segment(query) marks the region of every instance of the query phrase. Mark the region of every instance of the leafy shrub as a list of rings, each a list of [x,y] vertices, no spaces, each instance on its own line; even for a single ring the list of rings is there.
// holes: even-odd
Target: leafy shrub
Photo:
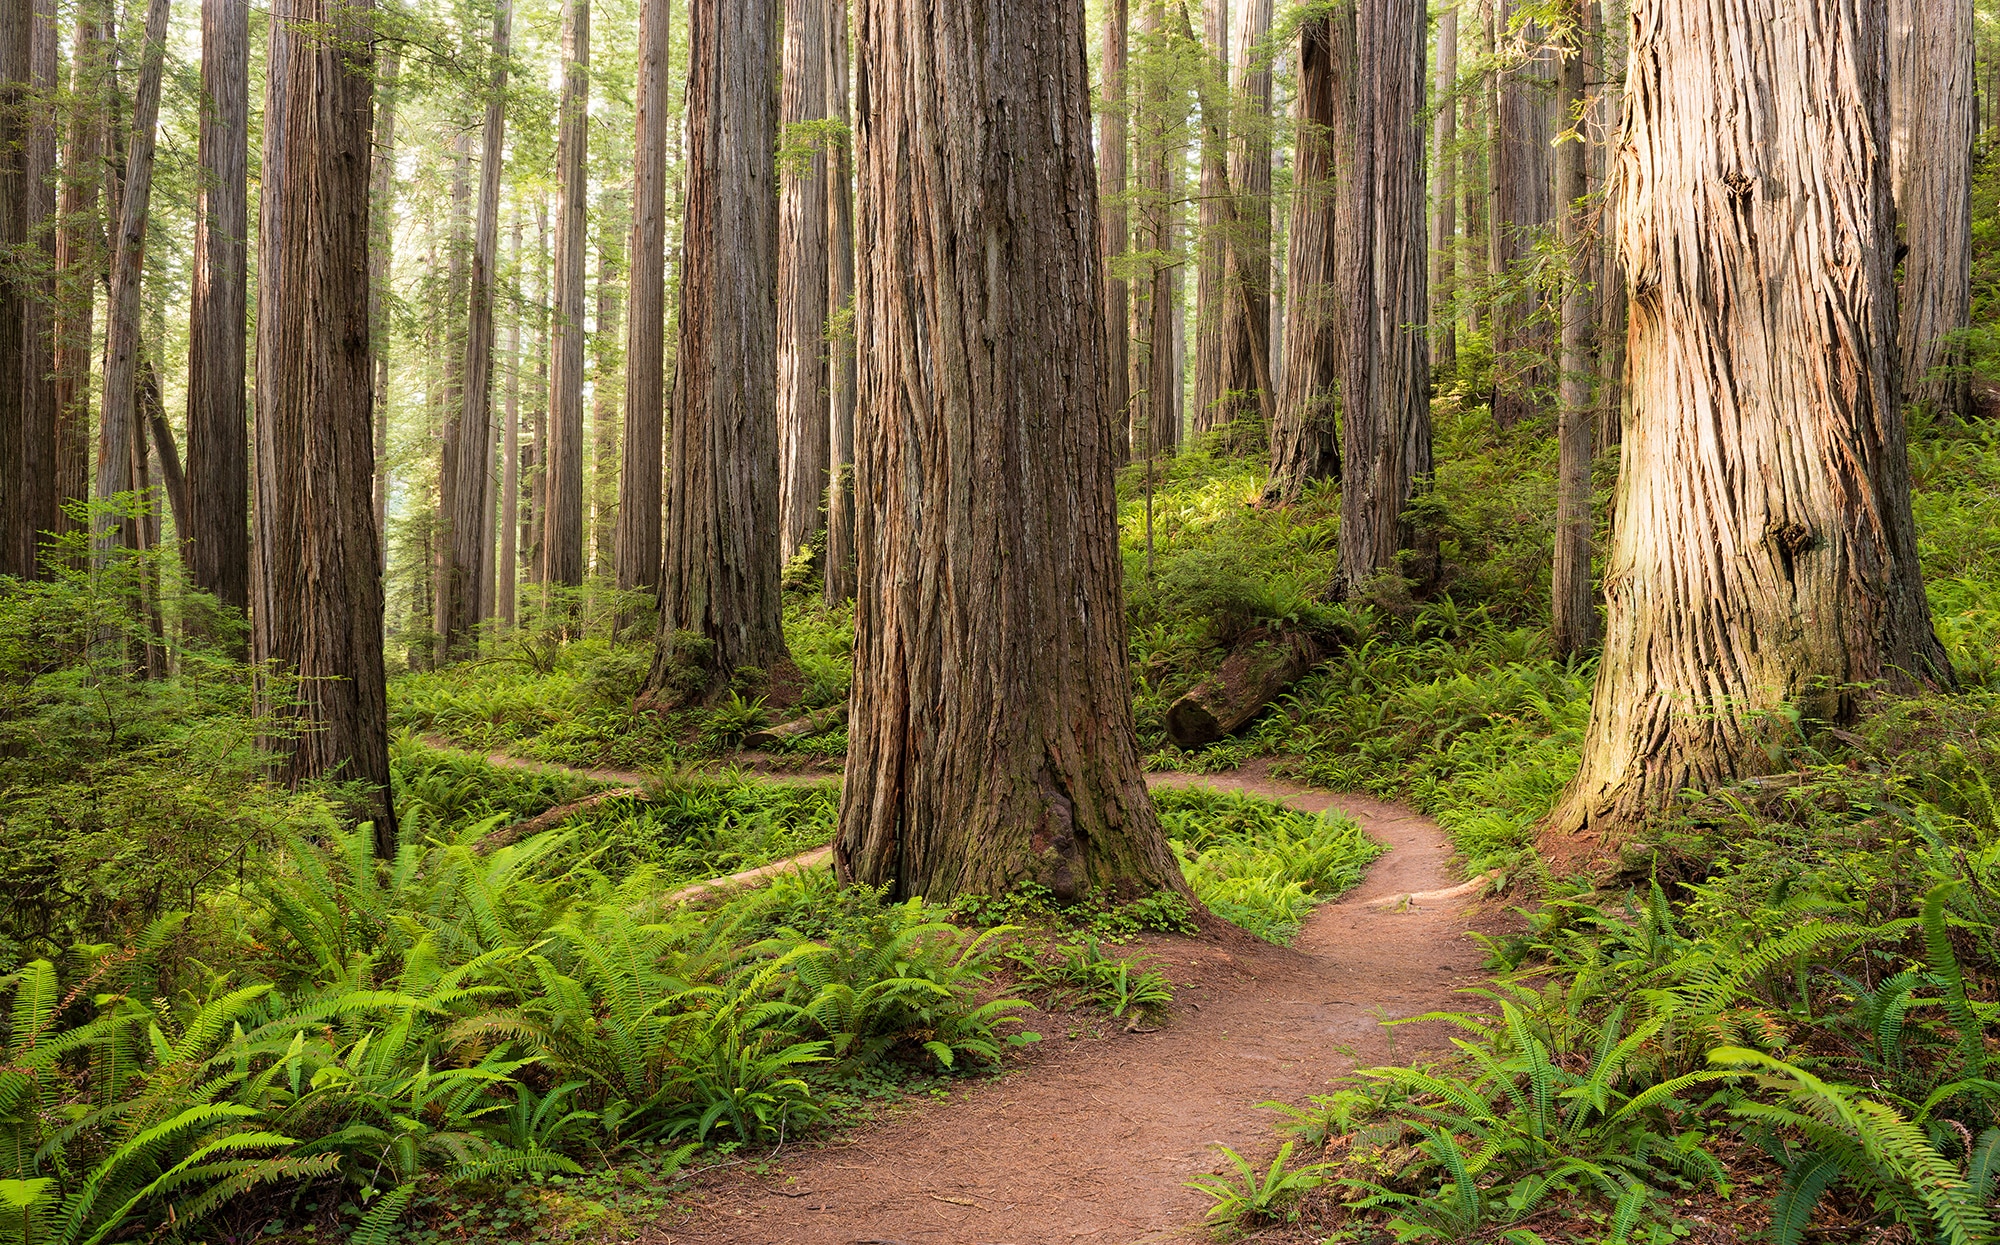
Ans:
[[[1140,967],[1144,960],[1106,955],[1094,937],[1082,941],[1050,944],[1039,952],[1017,945],[1010,955],[1017,967],[1017,979],[1024,988],[1043,991],[1062,1001],[1078,1000],[1100,1007],[1116,1019],[1130,1016],[1134,1023],[1144,1016],[1159,1014],[1174,1000],[1172,985],[1162,973]]]
[[[1156,791],[1155,804],[1195,896],[1215,914],[1270,942],[1289,943],[1313,905],[1338,896],[1361,880],[1367,866],[1386,849],[1368,838],[1352,820],[1336,814],[1309,815],[1266,800],[1234,793],[1194,788]]]

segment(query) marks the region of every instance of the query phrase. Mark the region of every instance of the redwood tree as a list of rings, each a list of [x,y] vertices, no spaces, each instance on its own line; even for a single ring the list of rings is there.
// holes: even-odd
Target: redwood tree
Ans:
[[[590,0],[565,0],[563,36],[564,82],[560,115],[557,156],[559,191],[555,238],[553,330],[548,398],[548,438],[536,446],[543,468],[546,512],[542,519],[542,583],[546,586],[578,586],[584,577],[584,431],[582,385],[584,380],[588,93]]]
[[[1273,85],[1270,40],[1274,0],[1236,0],[1231,51],[1234,62],[1231,79],[1236,105],[1231,112],[1231,142],[1228,160],[1228,186],[1234,199],[1229,232],[1229,264],[1225,284],[1223,393],[1247,395],[1240,403],[1213,417],[1217,423],[1255,412],[1268,426],[1272,419],[1277,393],[1271,374],[1272,133],[1271,124]]]
[[[1950,417],[1970,414],[1971,398],[1964,337],[1971,313],[1971,178],[1975,121],[1974,0],[1890,0],[1890,146],[1894,197],[1904,245],[1899,343],[1904,399]]]
[[[771,76],[776,0],[695,0],[691,13],[687,183],[669,478],[668,529],[660,608],[660,642],[645,694],[658,700],[686,690],[683,632],[703,636],[709,651],[698,656],[714,682],[741,666],[764,668],[785,657],[779,564],[775,274],[778,200],[775,183],[776,99]]]
[[[780,138],[787,156],[780,172],[777,350],[780,560],[789,562],[822,525],[830,452],[830,371],[825,339],[829,307],[828,149],[820,133],[828,110],[826,0],[785,0]]]
[[[634,175],[629,274],[625,402],[615,557],[618,588],[657,590],[661,564],[661,509],[665,394],[664,381],[666,164],[669,117],[670,0],[641,0],[636,98]]]
[[[1581,654],[1594,638],[1595,618],[1591,574],[1591,469],[1594,414],[1592,339],[1595,313],[1592,300],[1586,193],[1587,144],[1580,119],[1573,122],[1579,133],[1559,145],[1556,155],[1556,196],[1564,254],[1568,261],[1561,299],[1557,511],[1551,586],[1553,644],[1560,656]],[[1580,118],[1587,97],[1583,0],[1567,0],[1559,11],[1560,97],[1566,118]]]
[[[827,205],[829,220],[829,304],[837,331],[828,334],[831,388],[829,482],[827,509],[827,556],[823,573],[823,598],[830,607],[854,598],[854,496],[853,492],[854,418],[858,393],[858,361],[851,314],[855,285],[852,142],[846,133],[850,126],[848,0],[828,0],[828,75],[829,114],[843,132],[830,154]]]
[[[1117,425],[1106,395],[1083,0],[977,9],[922,0],[861,0],[859,295],[862,377],[857,446],[858,541],[855,684],[836,862],[841,878],[909,894],[997,893],[1034,881],[1068,903],[1090,892],[1123,897],[1183,885],[1148,798],[1134,737],[1113,488]]]
[[[1880,8],[1831,0],[1643,0],[1634,6],[1626,114],[1614,182],[1622,198],[1617,225],[1631,286],[1629,395],[1613,543],[1606,575],[1607,631],[1579,775],[1543,839],[1554,859],[1598,858],[1688,787],[1710,789],[1768,770],[1794,710],[1809,719],[1840,721],[1855,710],[1860,684],[1947,686],[1953,675],[1932,627],[1918,566],[1904,428],[1897,390],[1893,226]]]
[[[1129,249],[1130,235],[1128,202],[1130,109],[1127,76],[1129,57],[1129,0],[1107,0],[1103,36],[1103,80],[1098,153],[1104,199],[1100,213],[1104,266],[1106,345],[1105,370],[1109,408],[1117,422],[1117,459],[1120,466],[1129,458],[1130,358],[1130,282],[1117,266]]]

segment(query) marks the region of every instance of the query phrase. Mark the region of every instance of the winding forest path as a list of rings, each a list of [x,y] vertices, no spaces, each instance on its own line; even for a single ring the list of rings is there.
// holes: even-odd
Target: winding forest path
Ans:
[[[1455,990],[1482,981],[1480,947],[1466,934],[1472,897],[1448,872],[1449,847],[1438,825],[1400,805],[1273,781],[1260,764],[1227,775],[1151,775],[1155,786],[1203,785],[1266,796],[1306,811],[1343,810],[1389,848],[1354,892],[1315,910],[1291,948],[1274,947],[1247,937],[1147,938],[1144,946],[1177,987],[1170,1022],[1135,1034],[1091,1015],[1032,1016],[1027,1024],[1046,1036],[1007,1076],[966,1084],[943,1099],[896,1104],[871,1122],[776,1157],[759,1176],[736,1169],[702,1178],[691,1209],[642,1228],[635,1238],[651,1245],[722,1242],[750,1245],[1040,1245],[1056,1241],[1108,1245],[1198,1238],[1207,1200],[1183,1182],[1220,1164],[1216,1141],[1266,1159],[1273,1150],[1270,1115],[1254,1108],[1268,1098],[1300,1102],[1354,1067],[1398,1060],[1445,1045],[1446,1025],[1383,1026],[1380,1021],[1471,1004]]]

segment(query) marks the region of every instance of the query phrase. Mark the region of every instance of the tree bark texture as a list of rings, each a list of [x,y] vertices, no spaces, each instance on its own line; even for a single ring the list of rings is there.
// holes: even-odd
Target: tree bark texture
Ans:
[[[669,693],[675,663],[686,660],[676,633],[696,632],[712,646],[705,659],[716,680],[743,665],[767,669],[787,654],[783,635],[778,531],[779,473],[776,409],[776,298],[777,206],[774,153],[778,117],[774,81],[776,0],[696,0],[691,15],[687,178],[666,546],[658,653],[646,693],[656,697]]]
[[[442,483],[449,535],[444,575],[440,578],[440,642],[447,659],[476,654],[476,629],[492,573],[493,528],[489,516],[493,485],[488,445],[492,438],[493,346],[500,185],[505,143],[505,102],[511,29],[511,0],[495,0],[490,71],[480,159],[481,172],[471,250],[463,374],[463,401],[455,479]]]
[[[593,341],[595,348],[592,423],[591,536],[592,574],[608,579],[614,575],[615,545],[620,479],[618,456],[622,434],[619,425],[624,400],[617,387],[623,371],[623,360],[618,348],[623,301],[622,248],[615,243],[607,230],[600,232],[597,251],[599,263]],[[622,198],[622,188],[611,201],[600,205],[600,218],[616,219],[615,198]]]
[[[1068,903],[1090,892],[1121,897],[1184,886],[1147,796],[1133,729],[1113,483],[1117,421],[1100,380],[1104,353],[1083,0],[974,9],[919,0],[861,0],[859,303],[863,370],[857,436],[858,566],[855,685],[836,864],[842,878],[912,894],[999,893],[1035,881]]]
[[[495,585],[495,616],[508,628],[517,621],[521,477],[520,381],[522,300],[517,296],[512,302],[508,322],[508,337],[505,349],[506,364],[497,575]],[[510,233],[510,267],[518,275],[522,257],[522,227],[517,209]]]
[[[18,340],[20,383],[18,425],[11,429],[6,454],[19,465],[5,484],[9,505],[3,524],[12,538],[0,555],[0,571],[28,578],[41,576],[40,544],[59,524],[57,401],[54,383],[54,235],[56,154],[55,91],[57,80],[56,20],[54,0],[30,0],[24,29],[26,58],[25,92],[11,102],[19,110],[10,122],[20,143],[19,235],[23,246],[11,294],[19,297],[20,333]]]
[[[1595,318],[1591,286],[1589,203],[1585,200],[1588,146],[1585,123],[1579,118],[1576,138],[1561,143],[1556,151],[1556,198],[1563,253],[1569,261],[1561,301],[1557,509],[1552,574],[1552,629],[1555,652],[1566,657],[1583,653],[1594,639],[1595,615],[1591,576],[1591,477],[1595,363],[1591,349]],[[1566,0],[1560,37],[1560,96],[1567,117],[1580,118],[1587,98],[1584,0]]]
[[[249,453],[245,393],[247,282],[249,0],[202,0],[202,106],[198,141],[202,178],[195,210],[186,416],[188,493],[187,564],[193,584],[239,612],[249,609]]]
[[[1103,38],[1103,77],[1098,156],[1100,161],[1103,199],[1101,212],[1104,264],[1106,343],[1105,371],[1109,408],[1117,424],[1117,466],[1130,459],[1131,355],[1131,304],[1129,280],[1120,266],[1130,246],[1129,190],[1130,109],[1127,76],[1129,60],[1129,0],[1107,0]]]
[[[83,502],[89,495],[90,376],[96,287],[106,250],[100,203],[103,153],[106,46],[98,8],[89,0],[78,6],[70,79],[72,101],[65,144],[56,234],[55,400],[57,411],[56,444],[56,492],[59,505]],[[77,525],[65,511],[57,517],[57,532],[74,531]]]
[[[1971,390],[1964,333],[1971,321],[1971,174],[1976,119],[1974,63],[1974,6],[1972,0],[1888,0],[1890,27],[1891,158],[1893,185],[1902,241],[1909,248],[1903,260],[1899,344],[1904,400],[1948,417],[1963,417],[1971,413]]]
[[[542,537],[542,583],[556,587],[581,585],[584,572],[584,442],[582,386],[584,381],[588,91],[590,0],[565,0],[563,41],[564,81],[558,142],[558,209],[555,231],[554,302],[549,395],[549,433],[544,455],[547,508]]]
[[[116,220],[106,329],[104,393],[96,477],[96,496],[103,498],[136,488],[135,448],[139,435],[136,419],[143,253],[150,202],[157,124],[170,0],[150,0],[122,192]],[[129,524],[109,526],[98,538],[101,549],[120,544],[133,548]]]
[[[1202,434],[1226,421],[1220,406],[1224,393],[1226,318],[1223,307],[1229,260],[1225,197],[1228,191],[1227,156],[1229,133],[1226,83],[1229,75],[1229,0],[1206,0],[1202,7],[1204,22],[1202,45],[1205,56],[1202,71],[1205,84],[1210,78],[1221,84],[1221,89],[1202,86],[1201,174],[1197,223],[1196,356],[1192,432]]]
[[[641,0],[639,57],[636,95],[634,179],[629,275],[625,403],[616,546],[616,586],[657,592],[662,558],[661,535],[665,402],[665,334],[666,190],[670,98],[671,0]]]
[[[826,0],[784,0],[781,142],[788,155],[780,174],[778,274],[777,411],[778,415],[780,560],[788,563],[822,525],[831,443],[828,356],[825,343],[828,305],[828,146],[812,129],[827,116]]]
[[[1549,334],[1537,320],[1541,297],[1527,282],[1523,270],[1533,254],[1537,232],[1553,218],[1550,169],[1549,83],[1542,71],[1546,62],[1537,47],[1543,37],[1539,26],[1531,22],[1509,35],[1510,0],[1499,0],[1496,16],[1503,52],[1512,47],[1513,63],[1499,75],[1495,137],[1491,148],[1494,276],[1500,283],[1492,309],[1491,335],[1496,356],[1495,418],[1502,428],[1510,427],[1542,409],[1538,392],[1546,383],[1544,361],[1550,352]]]
[[[1607,584],[1607,631],[1579,776],[1543,841],[1552,858],[1597,857],[1689,787],[1712,789],[1768,769],[1794,707],[1809,720],[1841,720],[1855,709],[1857,683],[1950,685],[1953,675],[1932,628],[1918,567],[1903,422],[1896,384],[1893,236],[1881,9],[1822,0],[1642,0],[1634,5],[1626,114],[1614,178],[1621,246],[1632,284],[1629,407]]]
[[[1437,63],[1431,168],[1436,190],[1431,218],[1430,265],[1431,322],[1436,373],[1456,373],[1456,319],[1451,310],[1454,297],[1451,278],[1457,231],[1458,153],[1457,123],[1458,49],[1458,5],[1443,9],[1437,20]]]
[[[1223,310],[1226,351],[1221,382],[1222,393],[1244,395],[1219,416],[1222,422],[1254,413],[1269,426],[1277,399],[1271,345],[1272,164],[1273,160],[1272,121],[1273,85],[1270,42],[1274,0],[1236,0],[1231,48],[1233,107],[1228,172],[1234,207],[1229,232],[1230,261]]]
[[[31,486],[27,478],[26,437],[30,418],[25,351],[29,304],[32,298],[30,283],[19,273],[0,274],[0,574],[27,577],[32,570]],[[31,56],[34,0],[0,0],[0,255],[13,256],[25,243],[29,193],[27,134],[33,90]]]
[[[387,560],[387,504],[390,482],[388,469],[389,329],[386,300],[390,287],[393,246],[390,211],[395,187],[395,141],[396,107],[400,76],[400,46],[389,41],[381,52],[371,179],[370,306],[371,349],[374,369],[372,411],[376,471],[372,486],[373,511]]]
[[[269,611],[257,620],[255,657],[295,676],[299,730],[285,741],[293,782],[329,777],[363,784],[369,794],[357,813],[373,819],[378,854],[393,852],[396,824],[390,798],[379,541],[373,522],[368,267],[371,84],[369,7],[326,0],[287,0],[273,21],[272,77],[267,88],[265,144],[269,262],[259,272],[266,289],[258,329],[272,367],[259,375],[259,466],[258,502],[271,538],[257,548]]]
[[[827,557],[823,573],[823,597],[828,607],[835,607],[855,597],[854,498],[853,486],[854,420],[858,389],[858,364],[852,311],[856,280],[854,247],[853,168],[849,90],[849,33],[847,0],[828,0],[829,113],[839,124],[842,134],[830,157],[828,195],[829,237],[829,303],[840,331],[829,334],[831,382]]]
[[[535,382],[530,391],[535,403],[530,416],[532,438],[524,486],[528,514],[524,524],[522,561],[527,582],[542,584],[543,551],[547,517],[549,438],[549,376],[552,276],[550,265],[548,203],[545,195],[536,201],[537,237],[535,271],[539,290],[533,304],[536,317]]]

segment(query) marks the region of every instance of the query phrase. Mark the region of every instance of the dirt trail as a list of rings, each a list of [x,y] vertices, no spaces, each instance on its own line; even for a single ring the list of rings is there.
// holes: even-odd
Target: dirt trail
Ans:
[[[946,1245],[1069,1242],[1103,1245],[1195,1239],[1208,1202],[1183,1182],[1220,1164],[1216,1141],[1254,1156],[1272,1152],[1271,1116],[1254,1105],[1272,1098],[1298,1102],[1357,1065],[1406,1060],[1418,1050],[1445,1045],[1444,1025],[1382,1027],[1380,1020],[1469,1004],[1453,990],[1482,980],[1480,948],[1465,933],[1471,894],[1427,900],[1422,893],[1452,889],[1447,842],[1436,824],[1396,804],[1311,790],[1271,779],[1261,766],[1214,776],[1154,775],[1155,786],[1206,785],[1264,795],[1307,811],[1344,810],[1390,848],[1352,893],[1315,911],[1291,949],[1273,947],[1241,935],[1221,939],[1153,938],[1146,946],[1177,986],[1172,1020],[1155,1032],[1124,1033],[1113,1023],[1053,1015],[1029,1021],[1045,1036],[1018,1072],[955,1090],[947,1101],[908,1103],[820,1145],[784,1152],[763,1177],[734,1173],[707,1178],[692,1212],[670,1217],[639,1233],[651,1245],[712,1241],[789,1245]]]

